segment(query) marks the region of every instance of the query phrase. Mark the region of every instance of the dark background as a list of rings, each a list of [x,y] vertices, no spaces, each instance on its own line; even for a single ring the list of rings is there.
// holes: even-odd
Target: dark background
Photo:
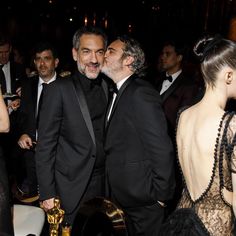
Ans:
[[[120,1],[88,0],[8,0],[5,4],[1,5],[0,24],[1,29],[8,31],[16,45],[20,45],[27,53],[38,40],[47,39],[52,41],[59,50],[61,63],[68,62],[71,58],[72,36],[76,29],[85,24],[85,17],[87,17],[87,24],[91,24],[103,27],[110,39],[117,34],[125,33],[131,35],[139,40],[145,49],[148,61],[152,61],[155,59],[162,42],[170,37],[177,37],[190,45],[194,43],[199,37],[206,33],[220,33],[227,38],[230,27],[230,22],[236,15],[236,0],[118,0]]]

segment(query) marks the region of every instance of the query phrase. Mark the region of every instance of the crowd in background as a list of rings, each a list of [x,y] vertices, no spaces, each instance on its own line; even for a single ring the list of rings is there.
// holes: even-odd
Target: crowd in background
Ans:
[[[192,46],[177,38],[170,38],[159,45],[160,50],[156,54],[153,61],[145,61],[145,52],[139,42],[126,35],[111,39],[96,27],[88,28],[84,27],[75,32],[72,42],[71,60],[65,62],[62,55],[52,42],[44,41],[35,42],[34,47],[25,51],[23,46],[13,42],[6,33],[0,32],[0,65],[3,65],[0,72],[1,89],[10,120],[10,132],[1,134],[0,139],[2,151],[1,159],[5,160],[9,185],[9,204],[19,203],[40,206],[46,211],[53,208],[55,199],[58,195],[66,212],[64,222],[72,225],[81,206],[84,202],[97,196],[108,197],[125,212],[128,236],[143,235],[156,236],[160,230],[162,221],[174,212],[181,198],[185,185],[178,161],[176,134],[177,122],[181,108],[195,105],[204,97],[206,86],[199,62],[194,58]],[[233,92],[226,99],[226,109],[234,111]],[[235,72],[232,65],[229,76]],[[221,47],[221,37],[216,43]],[[208,231],[215,231],[209,226]]]

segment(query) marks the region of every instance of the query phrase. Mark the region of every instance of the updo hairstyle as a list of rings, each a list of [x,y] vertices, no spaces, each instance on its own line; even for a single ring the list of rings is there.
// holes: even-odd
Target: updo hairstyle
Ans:
[[[225,66],[228,66],[233,69],[236,69],[236,43],[232,41],[223,38],[219,35],[213,36],[215,37],[206,36],[199,40],[194,47],[193,51],[196,56],[197,56],[201,63],[201,70],[205,83],[212,87],[215,87],[215,82],[217,77],[217,73]]]

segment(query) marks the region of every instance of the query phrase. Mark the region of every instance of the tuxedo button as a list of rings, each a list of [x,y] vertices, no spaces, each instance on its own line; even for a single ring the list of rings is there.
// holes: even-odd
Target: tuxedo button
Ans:
[[[97,156],[94,154],[91,156],[94,158]]]

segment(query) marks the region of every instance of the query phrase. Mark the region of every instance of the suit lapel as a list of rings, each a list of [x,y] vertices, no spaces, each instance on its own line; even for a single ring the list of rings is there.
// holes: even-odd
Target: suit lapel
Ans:
[[[102,81],[102,87],[104,91],[107,102],[108,100],[108,87],[107,83],[103,80]]]
[[[34,79],[31,86],[32,86],[32,91],[31,89],[32,93],[33,105],[35,109],[34,110],[35,114],[35,118],[36,118],[37,110],[37,103],[38,89],[38,85],[39,77],[35,78],[37,79]]]
[[[81,87],[80,80],[75,78],[72,79],[74,85],[75,91],[80,108],[84,119],[87,127],[89,131],[91,137],[95,147],[96,147],[95,135],[94,133],[92,124],[90,115],[87,104],[84,93]]]
[[[17,78],[16,73],[16,67],[14,63],[12,62],[10,62],[10,72],[11,88],[11,92],[14,93],[15,93],[15,92],[17,88],[17,86],[19,82],[19,78]]]
[[[109,119],[109,121],[107,121],[107,117],[108,113],[106,116],[106,123],[105,127],[107,130],[107,128],[109,124],[111,119],[112,119],[112,114],[113,116],[115,109],[116,111],[117,105],[118,103],[120,98],[128,85],[132,82],[135,77],[133,76],[132,76],[126,80],[119,90],[119,91],[116,98],[114,103],[112,109]]]
[[[158,85],[157,90],[160,94],[161,88],[162,90],[162,85],[164,80],[162,80],[162,82]]]
[[[176,87],[178,87],[182,80],[182,73],[181,73],[166,91],[161,95],[162,101],[163,103],[173,92],[174,90],[175,92]]]

